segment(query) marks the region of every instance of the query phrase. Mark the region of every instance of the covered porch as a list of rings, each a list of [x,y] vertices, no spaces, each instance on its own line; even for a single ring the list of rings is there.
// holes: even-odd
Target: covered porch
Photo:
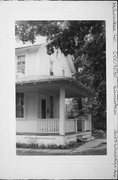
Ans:
[[[43,137],[50,136],[61,136],[61,138],[65,136],[66,138],[73,135],[75,141],[77,137],[75,135],[91,133],[91,116],[89,115],[85,116],[87,117],[79,116],[75,118],[69,119],[66,117],[65,104],[65,98],[82,97],[87,97],[85,96],[91,97],[92,95],[91,91],[89,90],[79,83],[72,78],[62,77],[46,77],[41,79],[41,77],[33,77],[29,78],[22,78],[17,80],[16,83],[16,90],[17,94],[19,92],[24,93],[24,115],[22,118],[17,117],[16,120],[16,132],[19,137],[20,135],[27,136],[45,136]],[[73,138],[70,138],[70,140],[73,140]],[[49,103],[49,99],[51,100]],[[45,142],[44,137],[43,140]],[[64,140],[62,144],[65,142]],[[51,96],[52,100],[50,98]]]

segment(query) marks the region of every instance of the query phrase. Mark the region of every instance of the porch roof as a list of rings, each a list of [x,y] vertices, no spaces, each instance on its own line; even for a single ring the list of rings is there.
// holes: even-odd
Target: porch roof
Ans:
[[[30,76],[28,77],[16,78],[16,87],[19,88],[29,88],[33,87],[40,88],[40,90],[47,92],[45,91],[49,92],[47,93],[51,92],[58,95],[60,87],[65,87],[65,96],[70,98],[71,97],[92,97],[94,96],[93,92],[81,83],[75,79],[71,77],[53,76]]]

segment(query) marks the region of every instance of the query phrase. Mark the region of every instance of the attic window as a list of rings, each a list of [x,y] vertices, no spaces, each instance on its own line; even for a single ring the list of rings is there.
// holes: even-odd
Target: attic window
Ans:
[[[82,73],[83,69],[82,67],[79,67],[78,70],[79,73]]]
[[[21,55],[17,56],[17,73],[24,74],[25,74],[25,55]]]

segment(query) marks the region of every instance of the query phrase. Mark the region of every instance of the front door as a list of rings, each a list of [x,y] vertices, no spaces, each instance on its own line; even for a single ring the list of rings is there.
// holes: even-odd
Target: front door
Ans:
[[[46,117],[46,99],[41,99],[41,118],[45,119]]]
[[[36,94],[34,93],[28,93],[27,96],[27,119],[35,119],[37,117],[36,108]]]

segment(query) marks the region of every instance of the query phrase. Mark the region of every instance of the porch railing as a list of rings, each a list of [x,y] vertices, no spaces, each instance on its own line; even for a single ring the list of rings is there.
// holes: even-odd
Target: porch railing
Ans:
[[[59,119],[32,119],[34,120],[30,119],[32,120],[24,119],[17,119],[16,124],[16,132],[22,132],[20,133],[24,132],[37,133],[58,133],[59,131]]]
[[[38,132],[43,133],[58,133],[59,131],[59,119],[38,119],[37,124],[37,128]]]
[[[87,131],[91,130],[92,126],[91,128],[91,115],[90,114],[84,117],[85,116],[79,116],[77,120],[77,124],[81,124],[81,130],[83,131]]]
[[[67,133],[72,132],[76,132],[76,120],[74,119],[66,119],[65,124],[65,132]]]
[[[25,132],[34,133],[59,133],[59,119],[57,118],[51,119],[53,118],[45,119],[23,119],[17,118],[16,125],[16,132],[20,132],[21,133]],[[84,131],[91,130],[91,117],[89,116],[86,118],[82,116],[75,119],[66,119],[65,122],[65,133],[81,131]]]

